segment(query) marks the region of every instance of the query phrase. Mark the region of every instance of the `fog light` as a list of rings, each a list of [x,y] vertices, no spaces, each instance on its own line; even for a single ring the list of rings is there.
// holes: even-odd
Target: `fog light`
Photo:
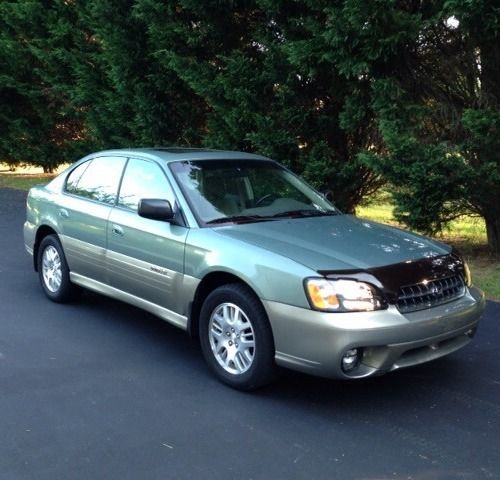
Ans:
[[[469,330],[464,334],[467,336],[471,338],[473,338],[476,332],[476,328],[473,328]]]
[[[355,348],[347,351],[344,355],[341,362],[343,371],[346,372],[350,371],[357,367],[359,363],[361,355],[361,349]]]

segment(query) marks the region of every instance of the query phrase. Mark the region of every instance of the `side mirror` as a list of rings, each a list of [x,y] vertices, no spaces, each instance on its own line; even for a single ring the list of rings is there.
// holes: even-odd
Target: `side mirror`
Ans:
[[[138,206],[138,212],[139,216],[153,220],[170,221],[174,219],[174,213],[171,205],[169,201],[161,199],[140,199]]]

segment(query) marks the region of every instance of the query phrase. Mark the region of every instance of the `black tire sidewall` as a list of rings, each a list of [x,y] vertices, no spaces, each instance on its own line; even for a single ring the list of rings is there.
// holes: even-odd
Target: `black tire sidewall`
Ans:
[[[63,250],[63,249],[56,235],[48,235],[42,240],[38,249],[37,265],[39,278],[43,290],[47,297],[55,302],[60,303],[70,300],[73,290],[69,275],[69,270]],[[57,251],[61,261],[61,272],[62,270],[61,284],[60,288],[55,292],[50,291],[47,287],[43,278],[43,269],[42,262],[44,251],[50,246],[54,247]]]
[[[201,348],[205,359],[210,368],[220,380],[234,388],[241,390],[253,390],[270,382],[273,378],[275,369],[274,354],[275,350],[271,328],[265,311],[260,301],[251,290],[240,284],[229,284],[217,288],[207,297],[201,308],[199,330]],[[208,330],[210,318],[214,310],[223,303],[233,303],[242,309],[251,323],[255,338],[255,349],[253,362],[249,370],[242,374],[237,375],[227,372],[220,366],[211,349]]]

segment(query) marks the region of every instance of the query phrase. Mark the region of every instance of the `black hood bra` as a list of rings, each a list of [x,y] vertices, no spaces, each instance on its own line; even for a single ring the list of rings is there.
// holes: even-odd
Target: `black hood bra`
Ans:
[[[463,286],[465,283],[465,267],[463,261],[456,251],[452,251],[450,254],[430,257],[362,270],[328,271],[320,271],[319,273],[330,279],[355,279],[373,284],[379,289],[388,303],[397,305],[402,290],[438,280],[459,277]]]

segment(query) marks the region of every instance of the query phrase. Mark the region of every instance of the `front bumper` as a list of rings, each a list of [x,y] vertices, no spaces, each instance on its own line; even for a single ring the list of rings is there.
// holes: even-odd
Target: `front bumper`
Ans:
[[[276,350],[275,358],[278,365],[316,375],[332,378],[360,378],[383,373],[400,368],[419,364],[441,357],[459,349],[468,343],[472,338],[485,307],[484,293],[473,287],[468,289],[462,298],[440,306],[402,315],[393,304],[386,310],[371,312],[341,313],[325,313],[268,301],[263,302],[272,327]],[[363,352],[359,366],[345,374],[341,367],[342,358],[346,351],[354,348],[361,348]]]

